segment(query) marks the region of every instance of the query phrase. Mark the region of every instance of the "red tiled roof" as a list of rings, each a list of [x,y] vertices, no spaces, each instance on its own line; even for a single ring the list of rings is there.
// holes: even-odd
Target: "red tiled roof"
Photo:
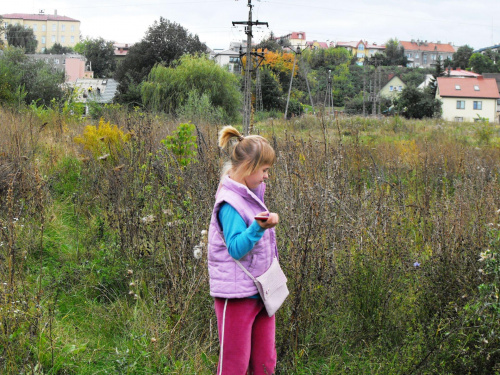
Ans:
[[[415,42],[399,41],[400,45],[403,46],[406,51],[419,51],[438,52],[455,53],[455,50],[453,46],[449,44],[444,44],[419,42],[419,43]]]
[[[2,16],[4,20],[7,19],[18,19],[38,21],[68,21],[81,22],[77,20],[69,17],[63,16],[54,15],[40,14],[28,14],[18,13],[14,13],[12,14],[3,14]]]
[[[495,79],[491,78],[486,78],[481,77],[475,78],[465,78],[443,77],[438,77],[437,81],[440,97],[456,97],[479,98],[500,98],[497,85]],[[479,86],[479,91],[475,90],[474,86]],[[457,90],[456,86],[461,88]]]
[[[458,68],[459,69],[451,70],[449,72],[451,77],[452,76],[459,77],[457,76],[466,77],[479,77],[480,75],[480,74]],[[447,71],[446,69],[445,74],[448,74],[448,70]]]
[[[289,39],[301,39],[305,40],[306,39],[306,35],[305,32],[292,32],[290,35]],[[301,34],[300,38],[299,35],[299,34]]]

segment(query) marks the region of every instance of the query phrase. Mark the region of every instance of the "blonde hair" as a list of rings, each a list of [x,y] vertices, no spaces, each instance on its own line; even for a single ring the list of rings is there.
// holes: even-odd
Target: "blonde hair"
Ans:
[[[264,165],[273,165],[276,159],[275,152],[271,145],[264,137],[257,135],[244,136],[235,128],[231,126],[226,126],[219,132],[219,147],[224,148],[229,144],[232,138],[237,138],[237,142],[234,147],[230,155],[230,161],[224,166],[222,176],[233,172],[244,177],[249,176],[259,168]]]

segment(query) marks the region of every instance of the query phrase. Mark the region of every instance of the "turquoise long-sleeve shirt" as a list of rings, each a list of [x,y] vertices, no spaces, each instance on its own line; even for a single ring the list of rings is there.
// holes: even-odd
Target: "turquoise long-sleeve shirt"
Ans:
[[[224,203],[221,207],[218,214],[219,221],[222,227],[226,244],[230,255],[235,259],[238,260],[245,256],[263,236],[265,229],[263,228],[254,220],[248,228],[245,222],[238,212],[229,203]]]

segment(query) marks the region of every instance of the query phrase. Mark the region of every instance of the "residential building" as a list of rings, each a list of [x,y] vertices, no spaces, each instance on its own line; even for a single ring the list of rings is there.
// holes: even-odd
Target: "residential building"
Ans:
[[[383,86],[379,93],[380,96],[388,98],[394,98],[397,96],[399,96],[402,91],[406,86],[406,85],[398,76],[391,74],[389,77],[389,81]]]
[[[115,43],[113,44],[114,50],[114,54],[115,58],[118,63],[122,61],[128,53],[130,48],[133,44],[123,43]]]
[[[475,50],[474,53],[479,53],[484,54],[488,51],[495,52],[500,52],[500,44],[496,44],[498,45],[495,45],[478,49],[479,50]]]
[[[30,54],[29,57],[36,60],[42,60],[51,65],[54,69],[65,72],[66,82],[74,82],[78,79],[87,78],[93,78],[93,72],[90,65],[84,56],[77,54]]]
[[[448,59],[452,59],[453,54],[456,52],[455,48],[450,43],[444,44],[438,41],[437,43],[417,40],[418,41],[413,40],[411,41],[400,41],[398,45],[403,47],[408,61],[408,67],[418,67],[427,68],[432,66],[440,57],[442,61]]]
[[[69,17],[57,15],[57,9],[53,15],[47,15],[42,13],[38,14],[25,14],[21,13],[5,14],[2,15],[5,28],[10,24],[15,25],[20,25],[33,30],[35,37],[38,42],[37,48],[37,52],[42,52],[50,48],[56,43],[66,47],[74,47],[80,40],[80,21]],[[5,43],[8,44],[7,39],[4,33]]]
[[[483,77],[486,78],[492,78],[496,80],[496,83],[498,88],[499,94],[500,92],[500,73],[483,73]],[[497,99],[497,114],[499,114],[500,116],[500,99]]]
[[[118,90],[118,82],[112,79],[92,79],[85,78],[81,79],[77,79],[76,81],[67,83],[68,87],[76,91],[76,101],[81,102],[86,104],[85,114],[88,114],[88,107],[87,103],[92,102],[105,104],[108,103],[112,103],[115,96]]]
[[[241,71],[240,56],[239,52],[230,49],[228,50],[214,50],[214,54],[213,58],[219,66],[226,67],[231,72],[236,73],[240,73]]]
[[[276,38],[277,40],[281,39],[283,40],[284,39],[288,40],[288,41],[292,47],[300,47],[301,49],[305,48],[307,43],[306,40],[306,33],[302,31],[298,31],[300,32],[292,32],[289,34]]]
[[[328,43],[324,42],[319,42],[315,40],[313,41],[307,41],[305,47],[312,49],[325,49],[329,48],[329,47]]]
[[[480,76],[476,78],[437,77],[437,87],[436,98],[442,100],[442,116],[445,120],[461,122],[465,121],[470,122],[485,118],[492,122],[498,122],[497,104],[500,96],[495,78],[484,78]]]
[[[459,78],[457,77],[468,78],[476,78],[482,75],[480,75],[480,74],[458,68],[456,69],[449,69],[445,70],[444,75],[444,76],[448,77],[452,77]],[[426,87],[431,83],[433,79],[433,75],[431,74],[427,74],[425,80],[417,87],[422,90]]]
[[[366,41],[361,40],[357,42],[354,41],[350,42],[337,42],[335,47],[340,47],[345,48],[350,51],[352,55],[357,57],[357,65],[363,65],[365,59],[369,58],[374,55],[378,52],[383,53],[385,49],[385,45],[378,45],[375,43],[371,44]]]

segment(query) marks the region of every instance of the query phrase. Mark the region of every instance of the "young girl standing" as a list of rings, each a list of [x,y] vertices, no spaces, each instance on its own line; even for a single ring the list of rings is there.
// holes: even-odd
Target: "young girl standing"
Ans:
[[[219,146],[225,148],[234,137],[237,141],[231,153],[230,161],[226,164],[218,190],[209,228],[208,263],[210,279],[210,294],[214,297],[220,344],[220,352],[217,374],[234,375],[252,374],[256,375],[273,374],[276,363],[275,334],[275,316],[269,317],[254,282],[236,263],[235,258],[255,277],[259,276],[267,270],[277,252],[275,232],[274,228],[279,222],[278,214],[269,212],[264,202],[265,182],[268,178],[268,173],[275,160],[275,152],[267,140],[261,136],[253,135],[243,137],[235,127],[227,126],[221,130],[219,137]],[[267,220],[256,220],[255,216],[268,216]]]

